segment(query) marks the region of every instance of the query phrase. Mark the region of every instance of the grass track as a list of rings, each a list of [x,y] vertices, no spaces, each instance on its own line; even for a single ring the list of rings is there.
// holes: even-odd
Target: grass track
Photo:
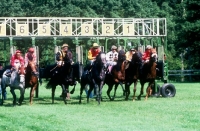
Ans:
[[[30,89],[26,90],[25,100],[22,106],[12,107],[12,96],[7,87],[8,97],[3,106],[0,107],[0,131],[62,131],[66,130],[75,131],[136,131],[184,131],[196,131],[200,130],[200,106],[199,102],[200,98],[199,92],[200,92],[200,83],[174,83],[177,92],[175,98],[159,98],[151,97],[145,102],[143,96],[141,101],[131,101],[132,93],[128,101],[124,101],[121,88],[118,88],[117,95],[115,101],[109,101],[106,95],[107,86],[104,87],[103,94],[103,101],[99,107],[94,99],[90,99],[90,103],[86,103],[85,92],[83,96],[83,100],[81,105],[78,104],[79,92],[79,84],[76,89],[75,94],[71,95],[71,100],[69,100],[67,106],[59,97],[62,88],[57,87],[55,104],[51,105],[51,90],[44,88],[45,84],[40,87],[39,98],[34,98],[34,104],[30,107],[28,97]],[[139,95],[140,85],[138,85],[137,95]],[[19,96],[19,92],[17,91],[17,96]]]

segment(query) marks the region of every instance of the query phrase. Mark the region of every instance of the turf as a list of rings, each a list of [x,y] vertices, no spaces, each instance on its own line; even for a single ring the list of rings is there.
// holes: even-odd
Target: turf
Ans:
[[[110,101],[106,95],[107,86],[104,87],[103,92],[103,100],[99,106],[93,97],[87,104],[84,92],[82,104],[78,104],[79,92],[79,84],[77,87],[75,92],[67,102],[69,103],[66,106],[59,96],[61,93],[61,88],[58,86],[56,90],[55,104],[51,104],[51,90],[45,88],[45,83],[39,88],[39,98],[34,98],[34,104],[30,106],[29,103],[29,93],[30,89],[27,89],[25,95],[25,99],[21,106],[12,107],[12,96],[7,87],[8,97],[3,106],[0,107],[0,131],[49,131],[62,131],[66,130],[75,131],[136,131],[176,131],[196,131],[200,129],[200,106],[199,102],[200,98],[199,92],[200,92],[200,83],[173,83],[176,88],[176,96],[171,98],[166,98],[158,97],[160,98],[150,97],[146,102],[143,96],[141,101],[132,101],[130,96],[128,101],[125,101],[121,88],[118,88],[116,98],[114,101]],[[137,95],[139,95],[140,85],[138,85]],[[18,97],[20,91],[16,91]]]

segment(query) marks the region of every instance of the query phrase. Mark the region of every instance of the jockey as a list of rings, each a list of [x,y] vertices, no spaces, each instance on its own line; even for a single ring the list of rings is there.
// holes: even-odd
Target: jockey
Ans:
[[[117,48],[114,44],[111,48],[111,52],[110,50],[106,55],[106,58],[108,69],[109,74],[111,71],[112,66],[116,65],[117,64],[118,56]]]
[[[146,49],[142,56],[142,59],[144,63],[147,63],[149,61],[150,57],[150,55],[152,47],[151,45],[147,45]]]
[[[61,67],[65,64],[63,63],[70,63],[69,71],[68,69],[69,73],[69,76],[68,81],[72,82],[73,81],[73,77],[72,74],[73,76],[73,71],[71,67],[72,67],[71,65],[73,65],[73,63],[74,63],[72,58],[73,58],[72,54],[68,53],[70,52],[68,49],[68,44],[63,44],[62,47],[62,49],[56,53],[57,67]]]
[[[128,52],[126,52],[126,60],[130,62],[132,60],[132,56],[136,51],[137,50],[133,47],[130,47]]]
[[[20,73],[21,74],[23,74],[22,70],[24,67],[24,59],[21,55],[21,51],[19,50],[17,50],[13,56],[11,58],[10,62],[12,67],[11,70],[14,69],[18,69],[19,67]]]
[[[86,68],[86,69],[90,70],[92,66],[94,61],[96,60],[96,56],[101,52],[99,48],[99,45],[97,43],[93,43],[93,47],[89,49],[91,50],[88,51],[88,60],[89,62]]]
[[[32,70],[33,75],[37,76],[37,78],[39,74],[37,70],[37,58],[34,52],[34,48],[30,47],[32,48],[29,48],[27,53],[25,55],[25,67],[29,66],[27,65],[29,64]]]
[[[95,61],[96,57],[100,52],[99,45],[97,43],[93,43],[93,47],[89,49],[91,50],[88,51],[88,60],[90,61],[90,65],[91,64]]]

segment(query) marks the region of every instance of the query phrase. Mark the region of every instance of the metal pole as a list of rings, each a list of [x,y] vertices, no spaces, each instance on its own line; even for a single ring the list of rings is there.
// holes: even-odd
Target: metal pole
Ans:
[[[54,47],[56,47],[57,43],[57,37],[54,37],[54,41],[53,44],[54,42]]]
[[[108,40],[109,39],[105,38],[105,52],[107,52],[107,44]]]
[[[6,46],[6,42],[4,38],[3,43],[4,41],[4,68],[6,66],[7,56]]]
[[[32,47],[35,47],[35,37],[31,37],[32,41]]]
[[[79,55],[77,51],[76,53],[76,62],[80,62],[79,59]],[[75,38],[76,49],[77,49],[78,43],[78,37]]]
[[[124,50],[126,50],[127,42],[127,38],[124,38]]]

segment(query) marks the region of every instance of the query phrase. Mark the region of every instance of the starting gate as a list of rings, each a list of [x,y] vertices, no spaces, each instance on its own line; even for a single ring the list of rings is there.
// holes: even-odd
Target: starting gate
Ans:
[[[79,39],[96,39],[98,44],[100,38],[105,40],[105,45],[101,46],[101,50],[107,51],[107,39],[117,39],[117,45],[119,49],[125,49],[126,47],[127,40],[134,39],[157,39],[156,45],[158,52],[159,60],[162,64],[163,68],[163,78],[166,83],[167,81],[167,74],[168,76],[167,69],[167,63],[164,59],[164,52],[166,52],[166,45],[167,27],[166,18],[88,18],[66,17],[0,17],[0,39],[5,39],[9,38],[12,49],[10,51],[12,55],[14,49],[12,46],[13,40],[20,38],[22,39],[24,38],[32,40],[32,46],[35,47],[35,39],[44,38],[48,39],[49,38],[54,38],[55,52],[61,47],[56,47],[57,39],[61,39],[66,38],[75,39],[76,49],[76,62],[83,63],[83,48],[79,44]],[[138,43],[138,50],[143,52],[145,48],[146,44],[145,41],[142,45]],[[119,39],[124,39],[124,44],[122,47],[119,43]],[[150,42],[150,44],[155,46],[155,43]]]

